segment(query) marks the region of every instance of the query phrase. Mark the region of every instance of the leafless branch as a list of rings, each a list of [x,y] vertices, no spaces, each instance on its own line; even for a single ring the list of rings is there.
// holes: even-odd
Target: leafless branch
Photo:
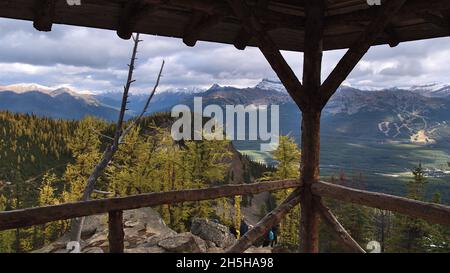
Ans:
[[[124,119],[127,108],[128,98],[129,93],[132,83],[136,81],[133,78],[133,73],[135,68],[135,64],[138,46],[142,40],[139,40],[139,34],[133,37],[134,45],[131,59],[129,66],[127,81],[123,93],[120,111],[115,130],[114,137],[112,140],[112,144],[108,145],[102,156],[101,161],[97,164],[89,177],[82,197],[82,201],[86,201],[90,199],[91,195],[95,190],[95,185],[97,180],[112,160],[114,155],[115,154],[127,133],[138,123],[147,110],[151,100],[153,97],[159,84],[164,64],[162,64],[160,72],[157,79],[157,82],[143,110],[130,126],[123,130]],[[73,241],[79,242],[81,237],[81,232],[84,221],[84,217],[78,218],[72,220],[70,239]]]

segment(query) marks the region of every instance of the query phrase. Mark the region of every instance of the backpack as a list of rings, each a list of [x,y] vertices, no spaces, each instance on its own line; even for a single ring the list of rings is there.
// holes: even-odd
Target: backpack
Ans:
[[[269,231],[269,236],[268,236],[270,241],[272,241],[276,238],[274,238],[274,234],[272,230]]]

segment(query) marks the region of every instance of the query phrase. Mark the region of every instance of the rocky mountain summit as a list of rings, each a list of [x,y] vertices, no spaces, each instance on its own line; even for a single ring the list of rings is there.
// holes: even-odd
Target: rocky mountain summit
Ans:
[[[231,234],[226,226],[207,219],[194,219],[192,223],[190,232],[178,233],[169,228],[164,222],[159,214],[151,208],[143,208],[124,212],[124,230],[125,236],[124,241],[126,253],[219,253],[223,252],[235,242],[236,238]],[[104,253],[109,252],[107,214],[91,216],[86,218],[84,227],[82,232],[81,253]],[[55,242],[35,252],[40,253],[66,253],[71,251],[65,249],[70,237],[66,234]],[[271,249],[263,248],[250,248],[248,252],[269,252]]]

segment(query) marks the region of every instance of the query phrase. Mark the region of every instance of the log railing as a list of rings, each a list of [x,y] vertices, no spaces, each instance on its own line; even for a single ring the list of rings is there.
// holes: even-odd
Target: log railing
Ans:
[[[429,222],[443,225],[450,226],[450,207],[443,205],[425,202],[391,195],[360,190],[329,183],[323,182],[318,182],[313,185],[312,188],[313,193],[319,196],[328,197],[342,201],[348,202],[371,207],[396,212],[418,218],[421,218]]]
[[[0,231],[10,229],[27,227],[35,225],[39,225],[54,221],[70,219],[115,211],[121,211],[161,205],[166,204],[172,204],[195,201],[209,200],[224,197],[229,197],[239,195],[245,195],[297,187],[300,185],[298,180],[283,180],[279,181],[274,181],[237,185],[228,185],[203,189],[198,189],[175,191],[151,193],[124,197],[93,200],[57,205],[2,212],[0,212]]]
[[[123,211],[166,204],[171,204],[195,201],[208,200],[224,197],[229,197],[240,195],[254,194],[291,188],[297,188],[285,202],[265,217],[227,252],[244,252],[258,237],[280,221],[292,207],[300,202],[298,192],[303,188],[299,180],[281,180],[239,185],[228,185],[209,188],[144,194],[132,196],[94,200],[10,211],[0,212],[0,231],[44,224],[50,222],[105,213],[109,213],[109,236],[110,252],[124,252]],[[450,226],[450,207],[448,206],[424,202],[386,194],[375,193],[323,182],[317,182],[312,185],[312,190],[317,200],[320,209],[320,197],[328,197],[343,201],[381,209],[388,210],[427,220],[430,222]],[[335,227],[337,236],[344,245],[355,252],[364,252],[350,236],[324,205],[321,211],[321,215],[328,225]]]

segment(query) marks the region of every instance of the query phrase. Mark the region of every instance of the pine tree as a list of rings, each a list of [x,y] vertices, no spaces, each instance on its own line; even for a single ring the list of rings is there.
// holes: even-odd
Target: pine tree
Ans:
[[[100,137],[97,132],[101,132],[105,125],[105,123],[92,117],[87,117],[80,121],[71,138],[69,139],[67,144],[75,159],[75,162],[67,165],[64,175],[64,179],[66,182],[66,188],[63,194],[65,202],[69,202],[78,201],[84,190],[86,182],[89,176],[96,164],[99,160],[101,155],[100,150],[101,142]]]
[[[204,188],[209,187],[213,184],[225,179],[226,170],[229,168],[229,163],[225,162],[231,157],[231,153],[229,150],[229,141],[213,140],[209,141],[189,141],[185,143],[186,147],[184,151],[183,160],[183,169],[185,169],[185,176],[187,183],[193,188]],[[191,212],[191,217],[208,218],[212,215],[213,211],[212,201],[208,200],[209,201],[203,201],[195,202]]]
[[[286,136],[281,136],[279,142],[278,148],[274,151],[273,156],[277,163],[276,169],[273,171],[265,174],[263,180],[278,180],[296,178],[300,178],[300,164],[299,159],[301,154],[294,139]],[[300,217],[300,206],[296,205],[284,218],[280,224],[279,234],[280,242],[289,245],[298,245],[298,228]],[[277,204],[279,204],[286,199],[293,190],[291,189],[277,191],[273,194]]]
[[[429,224],[429,229],[428,235],[424,238],[425,248],[425,252],[438,253],[450,253],[450,228],[446,226],[434,224],[434,225]],[[433,196],[432,202],[437,204],[441,203],[441,194],[437,192]]]
[[[39,206],[54,205],[58,204],[59,201],[56,195],[54,185],[59,181],[55,174],[48,173],[43,177],[41,186],[39,192]],[[40,244],[44,245],[52,241],[62,234],[66,225],[64,221],[57,222],[47,223],[41,226],[41,236],[42,238]]]
[[[13,230],[6,230],[8,231],[4,231],[0,232],[0,253],[9,253],[14,252],[13,243],[14,245],[15,235]],[[6,209],[7,204],[7,200],[5,196],[1,195],[0,196],[0,211],[5,211]]]
[[[393,233],[388,246],[388,251],[397,252],[406,252],[410,253],[415,252],[424,252],[429,244],[426,240],[430,231],[428,223],[423,220],[403,215],[396,215],[394,219],[393,229]],[[420,200],[424,200],[425,186],[427,183],[421,163],[412,172],[414,178],[407,183],[407,197],[411,199]]]

